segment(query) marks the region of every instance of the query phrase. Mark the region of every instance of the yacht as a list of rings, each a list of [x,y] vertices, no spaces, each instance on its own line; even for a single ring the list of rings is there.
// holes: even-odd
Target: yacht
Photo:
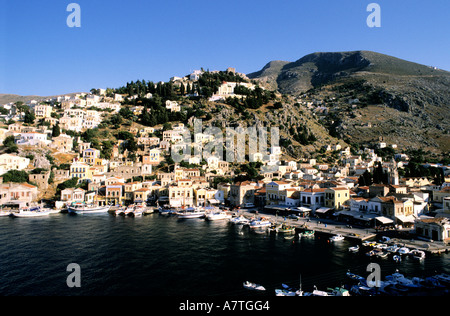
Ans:
[[[248,219],[241,215],[242,216],[231,218],[229,221],[234,224],[248,224],[251,222]]]
[[[255,219],[250,222],[249,225],[250,228],[263,228],[271,226],[271,222],[268,220],[264,218],[259,218],[261,219]]]
[[[212,221],[217,220],[231,219],[232,217],[232,215],[230,215],[223,211],[219,211],[221,212],[213,212],[206,215],[206,220]]]
[[[183,219],[200,218],[205,216],[205,211],[197,208],[196,208],[191,207],[184,210],[179,211],[175,214],[179,217],[177,218]]]
[[[11,213],[12,216],[17,217],[38,217],[47,216],[51,213],[50,212],[49,210],[43,210],[38,207],[33,207],[35,208],[28,208],[20,209],[19,212],[15,213]]]

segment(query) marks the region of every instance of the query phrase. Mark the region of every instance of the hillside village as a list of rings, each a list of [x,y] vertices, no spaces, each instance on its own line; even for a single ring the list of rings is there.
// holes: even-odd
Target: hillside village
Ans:
[[[225,72],[196,71],[184,77],[174,77],[167,83],[136,82],[118,89],[92,89],[90,93],[82,93],[35,101],[2,104],[0,119],[4,122],[0,130],[2,149],[0,156],[0,196],[2,205],[29,205],[44,201],[62,209],[71,203],[80,201],[102,205],[126,205],[145,200],[154,205],[180,207],[217,205],[235,208],[254,208],[264,212],[335,218],[346,223],[368,227],[413,227],[419,223],[423,237],[438,240],[448,240],[450,235],[450,164],[417,162],[394,144],[386,142],[382,139],[371,147],[352,147],[340,142],[320,146],[317,156],[293,157],[287,153],[283,144],[268,147],[267,152],[248,153],[248,161],[241,163],[230,162],[217,155],[190,156],[180,163],[174,163],[170,150],[178,150],[184,141],[183,135],[185,131],[193,132],[193,118],[200,118],[208,122],[228,105],[238,109],[245,118],[249,109],[259,109],[262,104],[272,104],[273,108],[281,107],[284,97],[263,88],[256,82],[230,68]],[[214,141],[214,135],[202,132],[193,134],[191,146],[204,148]],[[314,143],[314,138],[306,132],[305,140]],[[309,107],[317,105],[308,99],[303,104]],[[297,141],[304,141],[300,132]],[[319,101],[315,110],[322,108]]]

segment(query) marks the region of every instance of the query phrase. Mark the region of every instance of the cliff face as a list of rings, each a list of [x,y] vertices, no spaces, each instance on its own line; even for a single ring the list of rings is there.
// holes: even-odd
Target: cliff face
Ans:
[[[323,117],[321,121],[335,136],[353,143],[371,142],[382,137],[398,144],[402,144],[407,148],[420,148],[442,154],[450,150],[450,76],[449,72],[369,51],[356,51],[354,52],[322,53],[313,53],[293,62],[271,62],[260,71],[247,75],[251,78],[277,88],[280,92],[301,100],[315,101],[328,109],[328,115]],[[372,127],[360,130],[360,125]]]

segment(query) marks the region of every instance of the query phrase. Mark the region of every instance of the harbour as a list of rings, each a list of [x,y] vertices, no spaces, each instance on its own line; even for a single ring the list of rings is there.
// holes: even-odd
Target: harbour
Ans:
[[[300,276],[303,290],[311,293],[316,286],[319,290],[338,287],[349,282],[346,274],[349,270],[364,277],[368,276],[367,265],[373,262],[380,264],[383,276],[391,275],[397,270],[409,277],[426,277],[439,273],[448,273],[449,254],[431,254],[421,261],[406,256],[400,264],[392,260],[366,256],[364,252],[352,253],[348,248],[361,242],[352,238],[330,243],[331,235],[317,227],[308,223],[317,232],[314,238],[301,238],[285,239],[286,234],[271,232],[258,233],[246,226],[233,224],[226,220],[207,221],[201,218],[181,219],[176,216],[165,216],[155,213],[137,217],[115,216],[110,213],[100,214],[55,214],[40,218],[21,218],[1,217],[0,222],[0,272],[6,281],[0,285],[0,295],[97,295],[200,296],[221,296],[225,295],[250,296],[275,296],[275,289],[281,289],[282,284],[298,289]],[[78,263],[81,268],[81,286],[78,290],[66,287],[67,269],[69,263]],[[259,293],[245,289],[242,285],[246,280],[264,285],[266,291]],[[304,224],[300,220],[296,225]]]

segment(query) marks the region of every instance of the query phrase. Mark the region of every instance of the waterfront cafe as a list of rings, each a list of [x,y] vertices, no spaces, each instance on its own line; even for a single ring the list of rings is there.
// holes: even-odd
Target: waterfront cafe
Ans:
[[[346,222],[350,224],[358,225],[366,227],[384,226],[393,225],[394,221],[386,217],[379,215],[375,213],[362,213],[357,211],[353,211],[345,210],[346,211],[341,211],[333,214],[339,221]]]
[[[321,208],[316,209],[314,213],[316,217],[321,218],[327,218],[331,216],[334,209],[325,207],[321,207]]]

